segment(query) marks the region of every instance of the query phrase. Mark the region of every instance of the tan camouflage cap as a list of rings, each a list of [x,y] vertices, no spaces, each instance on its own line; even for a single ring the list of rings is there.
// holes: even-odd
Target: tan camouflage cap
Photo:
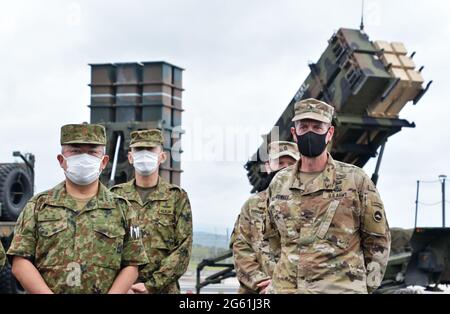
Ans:
[[[73,124],[65,125],[61,127],[61,132],[60,141],[61,145],[80,144],[106,145],[106,132],[104,126],[96,124],[89,124],[85,123],[83,124]]]
[[[131,133],[131,137],[130,148],[137,147],[148,147],[150,148],[155,147],[159,145],[163,145],[164,141],[164,138],[161,131],[157,129],[152,129],[148,130],[145,130],[135,131]]]
[[[277,141],[269,144],[269,159],[273,160],[279,158],[283,156],[289,156],[293,158],[297,161],[300,158],[297,144],[292,142],[281,141]]]
[[[306,119],[310,119],[319,121],[327,123],[331,123],[334,112],[334,108],[326,103],[312,98],[300,101],[296,103],[294,108],[295,116],[292,120],[294,122],[300,120]]]

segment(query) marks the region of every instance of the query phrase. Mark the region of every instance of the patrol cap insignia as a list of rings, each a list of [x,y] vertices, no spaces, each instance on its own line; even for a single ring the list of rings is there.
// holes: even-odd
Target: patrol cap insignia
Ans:
[[[378,223],[382,221],[383,215],[381,212],[382,211],[376,211],[373,215],[374,221]]]

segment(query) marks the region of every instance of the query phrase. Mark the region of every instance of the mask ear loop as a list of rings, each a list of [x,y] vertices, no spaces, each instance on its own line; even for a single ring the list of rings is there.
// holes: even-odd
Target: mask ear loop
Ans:
[[[270,159],[267,163],[267,167],[266,169],[265,167],[265,171],[268,175],[273,172],[273,170],[270,165]],[[267,171],[267,168],[268,168],[270,172]]]
[[[328,130],[327,130],[325,134],[328,135],[329,130],[330,132],[331,127],[331,125]],[[328,145],[331,141],[330,139],[330,141],[325,143],[326,145],[327,147]],[[325,137],[325,142],[326,140],[326,135]]]
[[[135,155],[136,151],[132,152],[134,151],[130,151],[131,157],[132,157],[132,161],[131,165],[134,165],[135,159]]]
[[[62,156],[64,162],[65,160],[66,162],[66,168],[68,168],[68,164],[67,159],[62,153],[58,155]],[[66,170],[64,170],[62,162],[60,165],[61,169],[63,169],[64,172],[66,172]]]
[[[157,153],[158,155],[157,159],[158,167],[160,167],[160,166],[163,162],[164,150],[160,151],[162,152]],[[166,155],[166,159],[168,158]]]
[[[103,154],[101,158],[100,156],[99,171],[101,174],[106,167],[102,169],[102,164],[105,157],[105,154]]]

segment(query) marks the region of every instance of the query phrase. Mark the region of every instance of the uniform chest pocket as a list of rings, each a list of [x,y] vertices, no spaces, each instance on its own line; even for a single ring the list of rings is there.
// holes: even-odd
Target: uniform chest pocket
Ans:
[[[163,200],[156,203],[156,209],[151,216],[152,221],[156,224],[157,227],[167,228],[173,225],[174,223],[175,217],[175,211],[174,204],[173,200]]]
[[[50,210],[45,210],[39,213],[37,218],[38,232],[40,236],[47,237],[51,237],[68,228],[67,218],[63,218],[61,214]]]
[[[159,213],[159,214],[153,217],[152,216],[152,221],[158,229],[165,229],[173,227],[174,223],[174,219],[173,215],[169,214],[163,214]]]
[[[96,232],[100,239],[106,239],[106,240],[118,238],[118,237],[122,237],[125,235],[125,231],[123,227],[116,227],[105,225],[101,226],[94,226],[94,231]]]
[[[322,217],[322,219],[316,234],[319,239],[325,240],[333,246],[343,250],[346,250],[350,244],[352,238],[358,229],[358,219],[355,213],[353,193],[345,193],[344,197],[337,199],[331,200],[327,210]]]
[[[49,221],[45,221],[39,222],[39,224],[38,231],[40,236],[45,237],[51,237],[67,229],[68,225],[67,221],[66,219],[62,219],[60,220]]]
[[[175,208],[174,207],[174,201],[169,199],[170,200],[167,200],[159,201],[158,208],[158,213],[162,215],[173,215],[174,213]]]
[[[67,218],[64,218],[60,215],[48,215],[39,213],[37,219],[37,232],[39,236],[36,247],[36,262],[38,266],[51,266],[64,264],[65,259],[66,257],[64,251],[71,242],[71,236],[66,233],[68,226]]]
[[[98,224],[93,227],[94,232],[93,247],[93,252],[92,263],[95,265],[115,269],[120,269],[124,240],[124,236],[126,232],[123,226],[117,226],[109,224]]]
[[[270,204],[270,208],[272,211],[276,226],[281,234],[279,235],[284,235],[283,238],[287,238],[284,240],[294,241],[298,240],[299,236],[299,221],[297,217],[291,213],[292,204],[285,201],[279,200],[275,200]],[[298,206],[294,206],[294,209],[299,208]]]
[[[151,247],[154,248],[164,250],[169,250],[176,244],[174,239],[175,235],[175,230],[173,220],[173,215],[163,214],[159,214],[152,218],[152,224],[150,232],[151,242]]]
[[[327,243],[333,247],[336,247],[340,249],[345,251],[349,246],[350,244],[351,236],[344,233],[340,230],[336,229],[330,229],[326,236],[325,235],[324,239]]]

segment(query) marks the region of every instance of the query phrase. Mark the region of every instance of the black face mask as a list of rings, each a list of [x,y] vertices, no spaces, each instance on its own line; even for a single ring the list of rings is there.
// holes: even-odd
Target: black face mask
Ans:
[[[327,145],[326,141],[326,137],[329,131],[322,135],[310,131],[302,135],[301,136],[297,135],[297,143],[300,154],[308,157],[313,158],[317,157],[323,153]]]
[[[283,169],[278,169],[280,170],[274,171],[272,172],[262,179],[261,183],[258,186],[257,191],[260,192],[266,190],[269,186],[272,180],[277,173]]]

